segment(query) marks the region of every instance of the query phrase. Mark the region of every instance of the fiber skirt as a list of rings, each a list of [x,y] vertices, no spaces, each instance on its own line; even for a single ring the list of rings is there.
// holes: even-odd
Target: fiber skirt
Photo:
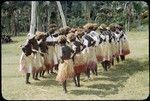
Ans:
[[[87,57],[87,66],[85,66],[89,69],[95,69],[97,66],[97,60],[95,51],[95,47],[88,47],[88,51],[87,54],[88,52]]]
[[[104,43],[102,47],[103,49],[103,61],[108,60],[106,61],[111,61],[112,59],[112,55],[113,57],[112,53],[111,44],[106,42],[107,43]]]
[[[44,59],[44,65],[43,69],[45,70],[46,69],[52,69],[53,65],[53,63],[51,59],[50,61],[49,54],[46,53],[45,52],[43,57]]]
[[[74,76],[74,67],[72,59],[68,59],[70,60],[64,60],[64,62],[59,64],[58,69],[58,73],[56,77],[56,81],[60,82],[61,83],[66,80],[72,79]]]
[[[43,70],[44,66],[45,66],[44,63],[44,59],[38,51],[36,54],[32,54],[33,58],[33,64],[32,73],[35,73],[37,71]]]
[[[43,67],[43,63],[41,62],[43,62],[43,58],[39,52],[35,53],[37,54],[33,54],[33,67],[37,69],[38,69],[42,67]]]
[[[113,55],[114,57],[118,57],[119,55],[119,43],[118,42],[114,42],[113,47]]]
[[[88,54],[87,49],[83,49],[85,50],[81,51],[82,55],[83,55],[83,59],[85,62],[86,65],[88,61]]]
[[[80,75],[80,73],[82,73],[86,71],[86,61],[84,57],[83,53],[79,53],[75,55],[74,60],[74,67],[75,75]]]
[[[56,49],[52,46],[48,46],[48,56],[49,62],[50,64],[54,64],[53,54],[55,50]]]
[[[121,41],[120,56],[121,55],[126,55],[130,54],[130,52],[129,45],[127,40],[123,40],[125,41]]]
[[[102,53],[103,50],[102,45],[102,43],[98,45],[95,50],[96,54],[97,61],[100,62],[103,60],[103,54],[102,56],[103,51]]]
[[[31,73],[32,71],[33,63],[32,65],[33,61],[33,57],[30,55],[31,56],[26,56],[23,52],[20,58],[20,66],[19,71],[21,71],[23,73]]]

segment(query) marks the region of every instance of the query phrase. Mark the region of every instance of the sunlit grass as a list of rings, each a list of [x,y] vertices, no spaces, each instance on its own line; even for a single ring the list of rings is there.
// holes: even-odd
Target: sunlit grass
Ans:
[[[149,50],[148,43],[148,31],[144,31],[146,32],[131,32],[127,33],[128,35],[130,48],[131,50],[131,54],[126,57],[126,61],[122,62],[121,61],[118,65],[115,61],[115,66],[112,67],[108,72],[104,72],[102,67],[101,64],[98,64],[98,75],[97,77],[92,75],[93,79],[87,81],[83,80],[86,79],[84,73],[81,77],[81,87],[79,88],[74,86],[74,84],[71,80],[67,82],[68,93],[66,94],[65,95],[62,89],[62,86],[55,81],[55,79],[56,75],[52,74],[48,75],[47,73],[45,79],[41,78],[40,77],[41,81],[34,81],[31,77],[30,80],[32,84],[30,85],[26,85],[25,82],[24,74],[22,74],[18,71],[19,67],[19,60],[21,53],[20,45],[24,42],[26,37],[25,36],[17,37],[13,37],[14,42],[9,44],[2,44],[2,66],[1,70],[2,76],[2,97],[8,100],[14,100],[19,99],[21,100],[26,99],[30,100],[32,99],[36,100],[40,99],[45,100],[51,100],[55,99],[62,100],[76,100],[74,99],[82,100],[82,99],[86,100],[90,100],[113,99],[145,99],[149,94],[149,68],[148,63],[149,65],[148,48]]]

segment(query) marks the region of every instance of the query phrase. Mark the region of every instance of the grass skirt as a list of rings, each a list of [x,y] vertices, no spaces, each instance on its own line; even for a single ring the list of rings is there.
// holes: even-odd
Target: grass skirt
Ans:
[[[48,46],[48,59],[49,61],[47,65],[46,66],[47,69],[53,69],[53,66],[56,64],[58,64],[58,58],[57,60],[56,50],[54,46]]]
[[[74,60],[74,70],[76,75],[80,75],[78,74],[82,73],[86,71],[86,59],[84,58],[84,54],[83,53],[79,53],[75,55]]]
[[[42,69],[44,64],[44,60],[40,53],[38,51],[36,54],[32,54],[33,58],[33,66],[32,73],[34,73],[38,70],[41,70]]]
[[[102,43],[100,44],[96,47],[96,57],[98,62],[101,62],[103,59],[102,50],[103,52],[102,47]]]
[[[113,57],[118,57],[119,55],[119,43],[117,42],[113,42],[112,44],[111,42],[112,53]]]
[[[23,52],[20,58],[20,66],[19,71],[23,72],[24,73],[31,73],[32,71],[33,64],[31,63],[33,63],[33,59],[32,55],[28,56],[26,56]]]
[[[103,45],[102,43],[103,52],[102,50],[103,54],[102,52],[103,57],[103,61],[108,60],[106,61],[111,61],[112,59],[112,55],[113,57],[112,53],[111,44],[107,42],[106,41]]]
[[[95,47],[88,47],[87,56],[87,68],[91,69],[95,69],[97,66],[97,60],[95,51]]]
[[[120,43],[120,55],[126,55],[130,54],[130,50],[129,45],[127,40],[121,40]]]
[[[44,65],[45,65],[43,69],[45,70],[46,69],[52,69],[53,65],[52,60],[50,60],[49,55],[50,54],[44,53],[44,57],[43,55],[44,61]]]
[[[61,83],[66,80],[68,80],[74,77],[74,67],[72,59],[68,59],[70,60],[64,60],[64,62],[59,64],[58,69],[58,73],[56,77],[56,81],[60,82]]]

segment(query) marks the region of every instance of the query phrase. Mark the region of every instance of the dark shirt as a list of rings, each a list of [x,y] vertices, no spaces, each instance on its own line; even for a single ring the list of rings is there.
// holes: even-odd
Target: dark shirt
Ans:
[[[99,41],[100,39],[99,44],[100,44],[104,41],[102,37],[99,35]]]
[[[112,41],[112,36],[111,31],[107,30],[106,31],[102,31],[102,35],[104,35],[106,37],[108,34],[109,38],[109,43],[113,42]],[[106,42],[106,38],[105,39],[102,41]]]
[[[122,33],[121,34],[119,38],[119,40],[123,38],[125,33],[124,32]]]
[[[86,34],[84,37],[88,42],[88,47],[93,46],[95,43],[94,39],[90,37],[90,36]]]
[[[33,49],[38,50],[39,48],[37,41],[34,37],[33,39],[29,40],[29,44],[31,44]]]
[[[66,45],[63,45],[61,46],[62,50],[62,59],[67,60],[65,59],[70,59],[71,57],[71,53],[75,53],[74,52],[70,47]]]
[[[28,43],[26,44],[22,47],[22,50],[25,54],[27,56],[31,55],[32,51],[32,49],[31,44]]]
[[[79,53],[81,50],[81,46],[83,46],[83,44],[78,41],[75,40],[73,43],[76,47],[76,53]]]
[[[41,41],[39,44],[39,49],[40,47],[41,52],[46,53],[47,53],[48,49],[47,45],[45,41]]]

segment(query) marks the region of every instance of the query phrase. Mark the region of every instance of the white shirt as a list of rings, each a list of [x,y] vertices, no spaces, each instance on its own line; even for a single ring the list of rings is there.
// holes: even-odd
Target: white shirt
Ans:
[[[106,42],[109,42],[109,35],[106,35]]]
[[[95,31],[91,31],[90,33],[92,36],[94,40],[95,41],[97,42],[95,44],[97,47],[100,41],[99,37],[99,33],[98,33]]]
[[[54,37],[50,35],[46,38],[46,42],[54,42],[58,40],[58,37]]]
[[[75,52],[77,47],[78,46],[75,46],[71,41],[71,47]]]
[[[46,38],[46,42],[53,42],[53,37],[50,35]]]
[[[104,41],[105,37],[102,33],[100,36]]]
[[[88,47],[88,40],[84,38],[83,40],[83,44],[87,47]]]
[[[57,52],[59,53],[57,53],[59,60],[62,56],[62,49],[60,45],[59,44],[58,50]]]
[[[116,34],[114,31],[114,36],[115,34],[116,41],[119,41],[120,34]]]

